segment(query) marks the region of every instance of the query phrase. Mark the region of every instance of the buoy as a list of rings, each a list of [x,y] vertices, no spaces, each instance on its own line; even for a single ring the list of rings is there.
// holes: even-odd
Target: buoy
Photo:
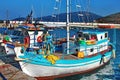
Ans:
[[[29,37],[25,37],[24,40],[24,45],[25,47],[29,47],[30,42],[30,38]]]
[[[116,58],[115,50],[113,48],[112,53],[112,57],[115,58]]]
[[[40,36],[37,37],[37,42],[42,42],[42,37]]]

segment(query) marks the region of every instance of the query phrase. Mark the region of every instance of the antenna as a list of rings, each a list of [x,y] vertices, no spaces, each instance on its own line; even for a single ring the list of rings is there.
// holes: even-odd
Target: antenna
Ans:
[[[32,12],[36,12],[34,10],[34,8],[32,4],[31,16],[31,21],[32,19],[31,23],[33,24],[33,17],[34,13]]]
[[[55,3],[53,8],[54,10],[51,16],[51,21],[53,18],[53,21],[55,21],[59,22],[59,17],[61,5],[61,0],[55,0]]]
[[[9,22],[8,18],[9,14],[8,16],[9,13],[7,9],[6,12],[6,25],[7,27]]]
[[[8,9],[6,12],[6,20],[8,20]]]
[[[87,5],[87,13],[86,16],[87,14],[87,19],[89,23],[90,21],[90,0],[88,0],[87,3],[88,7]]]

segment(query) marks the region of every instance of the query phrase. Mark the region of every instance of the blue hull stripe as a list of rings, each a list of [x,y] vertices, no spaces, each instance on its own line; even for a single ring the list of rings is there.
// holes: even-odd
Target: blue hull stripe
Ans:
[[[97,54],[99,55],[89,58],[80,59],[74,60],[61,60],[61,59],[57,61],[56,62],[55,64],[51,64],[48,60],[44,58],[40,55],[41,56],[36,55],[38,56],[33,56],[31,59],[29,54],[29,56],[21,56],[21,58],[30,58],[27,60],[22,61],[24,62],[37,65],[49,66],[54,67],[62,67],[60,68],[65,67],[63,68],[68,67],[73,67],[84,66],[98,62],[100,62],[102,55],[101,54]],[[106,52],[105,55],[106,58],[109,59],[110,59],[110,58],[112,54],[112,52]]]

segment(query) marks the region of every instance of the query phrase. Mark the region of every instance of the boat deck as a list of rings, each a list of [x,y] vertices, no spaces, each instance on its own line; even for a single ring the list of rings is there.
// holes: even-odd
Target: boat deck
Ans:
[[[69,54],[71,55],[64,56],[64,59],[79,59],[77,56],[73,55]],[[59,56],[57,57],[62,58],[63,54],[56,52],[58,53],[54,53],[54,55]]]

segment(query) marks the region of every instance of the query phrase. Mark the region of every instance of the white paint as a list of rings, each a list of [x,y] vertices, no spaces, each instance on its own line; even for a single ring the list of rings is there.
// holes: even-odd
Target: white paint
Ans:
[[[20,52],[21,51],[21,47],[15,47],[14,50],[15,53],[18,58],[20,57],[18,56],[22,56],[25,55]]]
[[[7,47],[6,43],[4,46],[5,48],[6,54],[10,55],[11,54],[15,54],[14,49]]]
[[[24,73],[28,74],[29,76],[36,77],[40,77],[51,76],[63,74],[72,73],[77,72],[84,71],[94,68],[98,67],[104,63],[101,63],[100,65],[100,59],[98,62],[83,66],[76,67],[66,68],[63,67],[63,68],[49,66],[45,66],[32,64],[21,62],[20,63],[22,69]],[[106,61],[107,62],[110,58],[109,56],[109,58],[105,57],[107,58]]]
[[[34,45],[34,31],[28,31],[30,38],[30,47],[33,47]],[[37,37],[42,35],[43,31],[38,31],[38,35],[35,35],[35,43],[37,43]]]

